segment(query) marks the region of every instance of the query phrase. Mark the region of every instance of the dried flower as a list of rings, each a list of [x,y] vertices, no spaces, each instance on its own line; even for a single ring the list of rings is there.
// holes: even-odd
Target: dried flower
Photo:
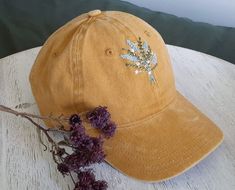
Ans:
[[[98,106],[100,107],[96,107],[93,111],[87,113],[86,118],[87,116],[87,118],[90,122],[93,127],[97,128],[102,129],[110,119],[110,114],[107,110],[107,107],[106,107]]]
[[[75,185],[75,189],[73,190],[106,190],[108,186],[106,182],[105,181],[97,180],[95,178],[94,173],[93,175],[92,170],[86,170],[88,171],[83,171],[78,173],[78,180],[79,180]]]
[[[76,114],[75,114],[71,115],[71,116],[69,120],[69,122],[71,125],[80,124],[82,123],[80,116]]]
[[[105,157],[105,154],[103,149],[103,145],[104,141],[102,137],[93,137],[91,138],[93,143],[92,151],[90,152],[89,161],[90,164],[96,163],[100,163],[104,161]]]
[[[74,114],[72,115],[71,115],[70,119],[69,117],[70,130],[79,130],[79,131],[84,133],[85,131],[84,127],[82,125],[82,121],[79,115],[75,114]]]
[[[82,171],[78,173],[78,177],[79,181],[76,183],[75,188],[74,190],[93,190],[92,185],[94,183],[95,179],[95,177],[91,170],[86,170],[88,171]]]
[[[59,170],[62,174],[63,175],[67,174],[69,171],[69,169],[67,165],[62,163],[61,163],[57,165],[58,172]]]
[[[69,119],[70,131],[67,131],[63,128],[58,130],[58,132],[62,133],[65,139],[57,142],[52,138],[49,132],[56,131],[56,129],[50,130],[51,129],[46,129],[39,124],[34,121],[33,118],[46,119],[51,119],[60,123],[69,120],[66,118],[40,117],[32,114],[28,114],[24,112],[18,112],[4,106],[0,105],[0,111],[4,111],[13,114],[17,116],[19,115],[24,118],[28,120],[44,133],[48,140],[51,145],[50,151],[57,166],[58,171],[64,176],[69,174],[75,186],[74,190],[106,190],[108,186],[106,181],[96,180],[93,171],[85,169],[92,164],[99,163],[103,162],[105,157],[105,153],[103,149],[104,139],[102,136],[98,137],[92,137],[87,134],[83,125],[81,117],[77,114],[73,114]],[[115,123],[110,120],[110,114],[107,110],[107,107],[103,107],[99,106],[92,111],[86,114],[86,116],[92,126],[100,129],[104,136],[108,138],[113,136],[115,132],[116,128]],[[70,172],[75,172],[78,176],[77,182],[73,177]],[[68,150],[61,146],[65,146],[71,149],[70,154],[65,150]],[[47,146],[42,142],[42,143],[47,150]]]
[[[82,166],[85,166],[86,161],[86,157],[85,159],[84,155],[80,155],[75,153],[71,153],[73,154],[66,156],[63,162],[63,164],[67,166],[70,172],[71,171],[78,172]]]
[[[93,111],[89,112],[88,112],[86,116],[89,121],[93,127],[100,129],[102,133],[103,133],[106,138],[108,138],[112,137],[115,133],[116,129],[116,125],[115,123],[111,121],[111,116],[109,112],[107,111],[107,107],[106,107],[98,106],[100,107],[96,107]]]
[[[81,126],[80,127],[73,130],[70,135],[69,138],[71,144],[77,146],[75,145],[79,145],[84,138],[86,138],[85,132],[85,128]]]
[[[102,180],[97,180],[99,181],[95,181],[92,185],[93,190],[106,190],[108,187],[107,182]]]
[[[104,161],[105,155],[103,148],[103,139],[101,138],[85,136],[78,142],[77,142],[76,146],[73,147],[74,153],[65,157],[64,162],[64,163],[68,165],[71,170],[76,171],[80,169],[80,167],[88,166],[88,165],[96,163],[100,163]]]
[[[101,130],[105,136],[105,137],[109,138],[113,136],[114,136],[116,129],[116,124],[113,122],[111,121],[105,125]]]

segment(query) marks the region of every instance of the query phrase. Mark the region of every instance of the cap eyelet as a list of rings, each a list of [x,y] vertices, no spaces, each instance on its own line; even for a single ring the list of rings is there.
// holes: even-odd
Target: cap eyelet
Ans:
[[[105,50],[105,54],[108,56],[112,56],[114,53],[112,49],[110,48],[109,48]]]

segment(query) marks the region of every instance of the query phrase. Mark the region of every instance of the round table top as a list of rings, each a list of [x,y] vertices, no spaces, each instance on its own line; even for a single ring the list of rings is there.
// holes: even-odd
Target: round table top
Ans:
[[[155,183],[147,183],[132,179],[122,174],[105,163],[95,166],[95,169],[97,177],[108,181],[109,189],[118,190],[188,190],[196,189],[203,190],[230,190],[235,189],[235,83],[235,66],[230,63],[212,56],[191,50],[174,46],[167,45],[173,67],[176,82],[176,86],[179,91],[222,129],[224,133],[224,141],[220,147],[193,168],[174,178],[163,182]],[[6,113],[0,112],[0,188],[4,190],[19,190],[32,189],[43,190],[47,189],[54,190],[62,190],[69,189],[73,182],[68,178],[63,178],[57,170],[50,153],[44,152],[38,138],[38,132],[29,122]],[[31,92],[28,77],[31,67],[41,47],[38,47],[0,59],[0,104],[13,108],[17,105],[23,103],[27,103],[31,106],[19,110],[38,114],[38,110]]]

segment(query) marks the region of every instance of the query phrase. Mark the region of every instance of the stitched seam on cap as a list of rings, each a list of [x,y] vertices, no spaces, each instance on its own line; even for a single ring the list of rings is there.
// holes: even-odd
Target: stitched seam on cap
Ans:
[[[137,125],[141,123],[152,119],[156,117],[167,109],[169,105],[171,105],[175,100],[176,102],[176,94],[172,99],[166,106],[159,111],[150,115],[149,115],[142,119],[132,122],[124,124],[122,124],[118,125],[118,129],[123,129],[135,127],[139,127],[138,126],[134,126],[132,125]]]
[[[81,60],[81,68],[80,66],[81,71],[80,69],[81,76],[80,78],[82,83],[80,83],[80,90],[81,88],[83,93],[81,95],[81,103],[85,104],[84,103],[84,87],[85,83],[84,80],[85,82],[84,77],[84,72],[83,74],[84,68],[83,60],[82,58],[84,47],[85,40],[87,36],[88,30],[90,27],[93,22],[94,24],[94,22],[96,19],[96,17],[88,17],[87,24],[85,28],[83,39],[83,42],[81,43],[82,45],[80,52],[81,57],[80,62]],[[83,108],[85,107],[84,105]]]
[[[74,110],[78,111],[75,105],[75,89],[78,82],[79,84],[79,79],[76,83],[77,71],[76,73],[77,67],[80,65],[77,65],[77,41],[78,36],[81,32],[83,24],[87,21],[86,17],[85,20],[80,23],[78,27],[77,31],[73,37],[70,54],[70,59],[72,59],[71,69],[71,73],[73,73],[73,89],[72,94],[73,92],[73,98],[72,103],[73,101]]]
[[[84,84],[83,65],[83,60],[82,58],[84,43],[87,33],[88,29],[93,21],[94,21],[93,17],[89,17],[81,24],[83,24],[81,30],[76,35],[76,40],[74,44],[75,54],[75,64],[74,77],[75,77],[74,80],[73,97],[74,107],[77,112],[78,112],[78,108],[75,106],[78,106],[82,104],[84,104]],[[82,39],[78,44],[79,39],[79,35],[83,34]],[[76,98],[80,97],[80,101],[77,101],[74,99]],[[74,81],[76,81],[75,79],[77,76],[78,78],[77,82]],[[76,90],[79,93],[75,94]],[[77,102],[78,102],[80,103],[78,104]],[[83,105],[82,107],[84,107]]]

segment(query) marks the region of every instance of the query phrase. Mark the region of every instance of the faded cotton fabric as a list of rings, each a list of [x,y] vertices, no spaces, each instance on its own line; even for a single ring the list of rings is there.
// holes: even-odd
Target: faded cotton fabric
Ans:
[[[39,53],[30,73],[30,81],[33,93],[41,114],[46,115],[52,114],[56,116],[84,112],[99,105],[107,106],[112,115],[112,119],[117,123],[117,132],[113,138],[105,142],[105,148],[107,155],[107,162],[130,177],[146,181],[161,181],[178,175],[196,164],[219,146],[223,139],[223,134],[219,128],[181,95],[177,91],[175,87],[174,78],[168,53],[164,41],[157,31],[144,21],[132,15],[123,12],[109,11],[100,13],[96,10],[96,14],[84,14],[74,19],[52,34],[46,42]],[[128,39],[134,42],[140,37],[148,43],[152,51],[156,53],[158,62],[157,67],[152,71],[156,79],[156,83],[150,84],[149,77],[146,73],[135,74],[132,68],[126,66],[126,60],[120,57]],[[96,130],[87,126],[89,134],[98,135]],[[47,121],[46,125],[51,128],[53,123]]]

